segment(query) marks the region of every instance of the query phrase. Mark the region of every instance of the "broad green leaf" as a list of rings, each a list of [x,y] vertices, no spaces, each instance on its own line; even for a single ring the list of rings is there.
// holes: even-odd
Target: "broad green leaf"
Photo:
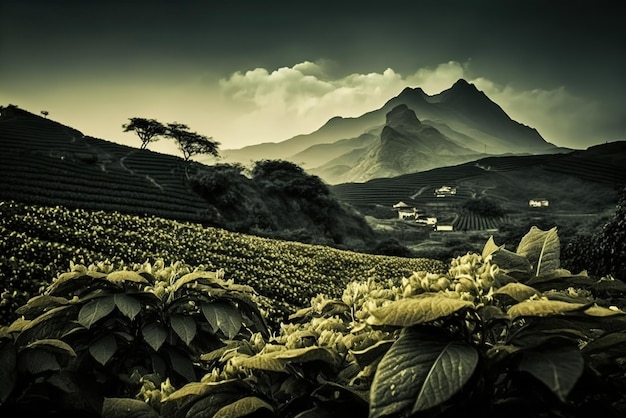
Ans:
[[[246,416],[255,412],[261,409],[266,409],[273,413],[274,411],[273,407],[263,400],[255,396],[249,396],[240,399],[221,408],[213,416],[213,418],[238,418]]]
[[[0,340],[0,376],[3,376],[0,379],[0,405],[4,404],[13,391],[16,381],[17,374],[16,372],[17,356],[16,349],[12,342]]]
[[[238,367],[238,366],[250,369],[271,371],[282,372],[286,371],[286,367],[287,361],[276,357],[281,353],[279,352],[271,352],[267,353],[259,354],[252,356],[237,355],[230,360],[233,366]]]
[[[169,356],[172,367],[176,373],[185,378],[189,382],[197,380],[197,377],[194,368],[193,364],[188,355],[183,355],[173,349],[166,349]]]
[[[16,339],[16,345],[21,346],[40,339],[51,338],[58,338],[71,329],[81,326],[75,323],[77,307],[72,305],[63,305],[49,310],[39,316],[31,321],[16,320],[10,327],[10,331],[21,331]]]
[[[500,246],[496,245],[492,235],[490,237],[487,242],[484,246],[482,252],[482,258],[485,259],[497,251],[504,248],[504,245]]]
[[[121,313],[126,316],[130,319],[133,320],[137,314],[141,311],[141,305],[139,301],[135,297],[122,293],[116,293],[114,296],[114,300],[115,304]]]
[[[170,394],[165,401],[171,401],[178,400],[184,398],[188,396],[195,396],[199,397],[201,396],[210,390],[210,383],[198,382],[191,382],[184,385],[184,386]]]
[[[129,398],[104,398],[101,414],[101,418],[159,418],[160,416],[150,405],[143,401]]]
[[[521,302],[511,307],[506,313],[513,319],[524,316],[541,316],[556,315],[578,310],[585,308],[586,304],[540,299],[542,300],[529,300]]]
[[[18,361],[25,366],[28,371],[32,374],[36,374],[51,371],[59,371],[61,367],[57,359],[53,353],[43,349],[29,349],[24,351],[19,355]]]
[[[532,272],[532,268],[531,264],[527,258],[514,252],[508,250],[504,248],[502,248],[492,254],[491,262],[497,265],[503,272],[512,274],[516,273],[520,273],[523,275],[527,275]]]
[[[184,341],[186,345],[189,345],[195,336],[196,334],[196,324],[195,320],[191,317],[187,315],[173,315],[170,320],[170,324],[172,328],[179,337]]]
[[[58,279],[51,284],[46,291],[46,294],[53,295],[61,295],[67,297],[69,297],[77,292],[81,293],[91,287],[99,287],[102,285],[101,280],[105,275],[101,273],[90,271],[86,273],[77,272],[77,271],[75,272],[67,273],[68,276],[61,275]]]
[[[599,306],[597,304],[586,309],[584,312],[587,315],[597,317],[606,317],[613,316],[622,315],[626,314],[623,310],[617,308],[613,309],[608,308]]]
[[[200,398],[210,392],[213,393],[222,393],[235,392],[240,393],[248,387],[241,379],[230,379],[228,380],[221,380],[218,382],[190,382],[179,389],[171,393],[164,401],[176,401],[191,396]]]
[[[167,336],[167,330],[157,323],[153,322],[145,325],[142,329],[142,334],[145,341],[157,352],[165,340]]]
[[[75,381],[75,377],[70,372],[66,372],[66,370],[64,370],[59,373],[56,373],[49,377],[46,381],[53,386],[58,389],[68,394],[77,394],[79,391],[78,382]]]
[[[288,320],[292,321],[296,319],[305,318],[311,314],[315,312],[315,311],[313,307],[306,307],[300,309],[294,313],[290,315],[289,314]]]
[[[616,350],[623,355],[621,357],[626,356],[626,333],[622,332],[616,332],[604,335],[592,341],[581,350],[587,355],[597,353],[605,353],[614,350]]]
[[[69,304],[69,300],[63,297],[52,296],[48,295],[39,295],[30,299],[27,303],[16,310],[16,314],[18,315],[32,318],[51,308]]]
[[[370,364],[379,358],[387,352],[394,342],[395,341],[389,340],[382,340],[362,350],[354,351],[351,350],[350,352],[354,357],[356,361],[362,368]]]
[[[521,240],[517,249],[517,254],[526,257],[533,267],[536,276],[544,275],[560,267],[560,241],[557,232],[557,228],[553,226],[550,230],[544,231],[533,225],[530,230]]]
[[[199,271],[189,273],[183,276],[174,282],[173,286],[173,290],[176,291],[180,289],[184,285],[188,283],[196,281],[200,279],[208,279],[212,281],[217,279],[217,275],[215,272]]]
[[[99,339],[92,343],[89,347],[89,351],[92,357],[101,364],[104,365],[110,360],[117,350],[117,343],[115,337],[111,334],[107,334],[107,335]]]
[[[504,294],[509,296],[515,300],[519,302],[526,300],[535,295],[540,294],[537,290],[527,285],[520,283],[509,283],[502,287],[501,287],[494,292],[494,294]]]
[[[215,414],[220,408],[233,402],[237,399],[247,396],[250,392],[250,386],[245,383],[242,379],[232,379],[223,381],[207,383],[201,395],[191,397],[191,399],[183,398],[182,402],[178,401],[173,403],[168,402],[163,406],[176,405],[174,413],[182,409],[187,405],[193,403],[191,407],[184,416],[188,417],[207,418],[213,418]],[[173,415],[167,415],[167,408],[162,408],[162,416],[175,416]]]
[[[39,347],[53,351],[62,353],[74,357],[76,356],[74,349],[68,344],[61,340],[57,339],[42,339],[29,343],[25,348],[35,348]]]
[[[311,346],[309,347],[289,349],[277,352],[276,358],[282,360],[289,362],[302,363],[317,361],[321,361],[333,365],[337,365],[339,361],[336,353],[325,347],[315,346]]]
[[[78,322],[86,328],[90,328],[95,322],[111,313],[115,307],[114,297],[109,295],[90,301],[81,308],[78,315]]]
[[[428,296],[402,299],[394,301],[387,305],[373,311],[367,321],[371,325],[376,325],[409,326],[433,321],[437,319],[449,316],[462,309],[474,306],[472,302],[463,300],[450,298],[436,294],[429,294]]]
[[[149,284],[148,280],[136,272],[134,271],[122,270],[118,270],[120,271],[115,271],[110,273],[106,276],[107,280],[114,283],[132,282],[134,283]]]
[[[235,338],[241,328],[243,320],[241,314],[238,309],[228,303],[218,302],[214,302],[212,303],[203,303],[201,307],[203,314],[216,333],[219,328],[229,339]]]
[[[548,272],[544,272],[540,277],[534,277],[527,282],[527,284],[539,289],[565,289],[570,287],[581,288],[592,286],[595,282],[588,275],[586,271],[584,271],[578,274],[574,274],[565,269],[558,268]]]
[[[422,333],[412,328],[406,328],[384,356],[378,365],[370,391],[370,417],[374,418],[391,415],[396,416],[408,416],[444,403],[464,387],[472,375],[478,363],[479,357],[477,351],[471,346],[461,341],[449,341],[433,339],[430,334]]]
[[[570,347],[566,346],[555,348],[543,348],[539,350],[528,351],[524,352],[519,366],[519,370],[528,372],[542,382],[564,403],[569,393],[583,373],[584,365],[584,359],[580,351],[577,347]]]

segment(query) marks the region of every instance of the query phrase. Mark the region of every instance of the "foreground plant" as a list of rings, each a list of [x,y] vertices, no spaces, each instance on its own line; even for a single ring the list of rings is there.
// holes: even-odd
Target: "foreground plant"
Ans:
[[[90,411],[101,416],[188,417],[329,417],[340,416],[399,417],[449,417],[475,413],[484,417],[511,416],[582,417],[599,414],[606,417],[622,417],[626,412],[626,325],[624,284],[609,277],[594,281],[584,272],[575,274],[560,268],[560,245],[556,229],[544,231],[532,227],[513,252],[489,239],[481,254],[470,253],[453,259],[446,273],[418,271],[407,277],[385,281],[373,277],[349,283],[339,300],[317,294],[309,306],[294,313],[271,337],[254,302],[252,289],[225,281],[217,274],[183,265],[139,267],[134,271],[111,271],[107,266],[88,268],[77,266],[54,282],[43,296],[33,299],[19,311],[26,317],[0,332],[0,371],[9,378],[0,382],[0,403],[24,407],[27,400],[68,410]]]
[[[265,320],[253,301],[254,293],[251,288],[223,280],[222,273],[194,269],[180,262],[167,266],[160,260],[152,265],[147,263],[132,270],[113,270],[112,266],[104,263],[87,267],[71,264],[71,271],[59,275],[43,294],[32,299],[17,311],[23,317],[0,331],[0,369],[6,377],[0,386],[0,403],[7,408],[68,410],[99,414],[105,397],[117,398],[133,397],[146,381],[158,379],[180,385],[196,380],[205,372],[199,359],[201,354],[225,345],[225,341],[248,338],[256,332],[269,337]]]
[[[486,416],[583,416],[601,411],[606,416],[619,416],[626,410],[625,343],[626,317],[624,311],[610,303],[623,300],[623,284],[607,278],[594,282],[584,272],[575,275],[559,267],[560,247],[556,228],[545,232],[533,227],[513,252],[489,239],[481,254],[467,254],[453,260],[446,275],[420,271],[398,282],[369,280],[349,284],[340,300],[332,300],[320,295],[312,300],[311,306],[291,315],[292,323],[283,325],[281,333],[269,341],[242,342],[202,356],[215,368],[210,374],[161,398],[162,410],[175,417],[192,416],[210,403],[217,417],[221,411],[237,409],[238,416],[261,411],[272,416],[338,416],[348,414],[375,417],[394,416],[453,416],[473,412]]]

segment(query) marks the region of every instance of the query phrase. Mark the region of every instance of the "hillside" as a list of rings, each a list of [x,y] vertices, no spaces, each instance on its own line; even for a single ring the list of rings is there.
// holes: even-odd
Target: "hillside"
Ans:
[[[13,106],[0,109],[0,199],[10,199],[27,203],[95,210],[113,211],[144,216],[155,216],[182,221],[195,222],[236,231],[329,245],[363,247],[364,243],[373,238],[372,232],[362,218],[330,196],[328,189],[316,178],[308,175],[293,164],[271,165],[260,161],[253,174],[244,172],[244,167],[221,164],[206,165],[173,156],[121,145],[88,136],[72,128]]]
[[[480,230],[497,228],[516,219],[528,219],[548,213],[565,217],[580,216],[594,216],[610,210],[614,207],[618,188],[626,183],[626,141],[618,141],[564,154],[489,157],[466,163],[385,179],[381,178],[362,183],[346,183],[332,186],[331,190],[338,199],[349,203],[366,214],[375,212],[377,208],[390,208],[401,200],[419,209],[422,214],[433,216],[437,213],[458,230]],[[465,213],[460,209],[466,202],[479,198],[487,198],[501,206],[508,216],[494,219],[481,225],[470,225]],[[456,194],[438,198],[433,190],[443,186],[456,187]],[[546,199],[550,206],[538,210],[528,206],[531,199]]]
[[[339,296],[349,281],[370,277],[384,279],[402,278],[417,270],[442,271],[444,264],[439,261],[370,255],[322,246],[268,239],[200,225],[196,223],[174,221],[152,216],[139,216],[110,212],[32,205],[0,200],[0,291],[2,298],[0,305],[1,325],[15,319],[15,308],[22,304],[42,286],[52,281],[58,273],[66,271],[72,262],[85,265],[103,263],[119,269],[121,263],[128,266],[161,260],[166,266],[172,263],[185,263],[193,267],[202,266],[209,270],[223,269],[225,278],[236,283],[253,286],[262,298],[262,306],[268,311],[270,321],[276,325],[288,314],[310,303],[310,299],[321,292],[332,298]]]

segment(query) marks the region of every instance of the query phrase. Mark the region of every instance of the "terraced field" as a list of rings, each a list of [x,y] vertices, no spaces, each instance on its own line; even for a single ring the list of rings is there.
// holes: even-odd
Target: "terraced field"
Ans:
[[[129,212],[192,221],[201,221],[207,208],[203,200],[189,189],[185,180],[185,170],[181,158],[133,148],[86,136],[78,131],[50,120],[39,117],[17,109],[0,119],[0,157],[2,161],[0,165],[0,198],[47,205],[64,205],[82,208]]]
[[[445,264],[434,260],[379,256],[334,249],[329,247],[274,240],[230,232],[222,229],[202,227],[198,224],[174,221],[156,217],[136,216],[110,212],[29,205],[8,201],[0,201],[0,324],[13,319],[15,309],[37,293],[39,288],[48,284],[60,273],[68,270],[71,262],[84,265],[104,263],[120,266],[162,259],[165,264],[186,263],[193,268],[201,265],[210,270],[224,269],[225,279],[254,287],[262,299],[262,305],[271,317],[269,321],[276,324],[299,308],[309,305],[311,298],[321,293],[334,297],[340,296],[347,283],[354,280],[372,277],[381,280],[398,280],[419,270],[445,271]]]
[[[422,212],[444,214],[451,219],[456,230],[464,231],[497,229],[501,225],[519,217],[537,216],[537,211],[528,207],[529,199],[545,198],[550,201],[549,211],[563,215],[587,215],[612,209],[617,188],[626,182],[626,142],[615,142],[594,147],[584,151],[576,151],[568,154],[490,157],[469,163],[410,174],[394,178],[378,179],[363,183],[350,183],[333,186],[332,191],[338,199],[343,200],[357,207],[365,208],[380,205],[389,207],[400,201],[412,204]],[[513,217],[488,218],[464,213],[460,208],[468,198],[483,196],[497,202]],[[457,193],[451,196],[436,197],[432,190],[443,185],[457,186]]]

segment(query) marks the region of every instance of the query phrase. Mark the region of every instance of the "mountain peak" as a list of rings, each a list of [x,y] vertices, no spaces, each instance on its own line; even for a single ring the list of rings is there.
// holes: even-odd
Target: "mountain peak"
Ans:
[[[454,83],[448,91],[450,95],[459,96],[470,95],[470,94],[483,93],[477,89],[475,85],[466,81],[465,79],[461,78]]]
[[[417,117],[414,111],[405,104],[399,104],[386,114],[386,125],[394,127],[410,125],[411,126],[419,125],[421,123]]]

